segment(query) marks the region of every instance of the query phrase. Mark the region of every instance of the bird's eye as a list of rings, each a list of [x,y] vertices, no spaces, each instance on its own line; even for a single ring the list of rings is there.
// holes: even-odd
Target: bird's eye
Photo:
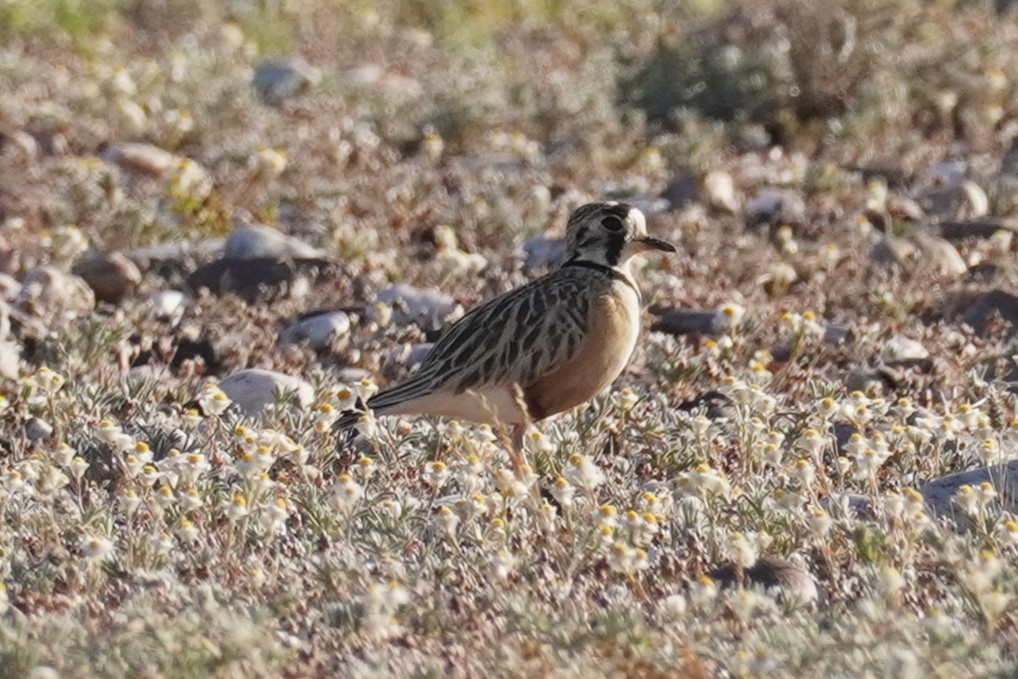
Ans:
[[[624,222],[617,216],[613,215],[609,215],[602,220],[602,226],[607,230],[611,232],[618,232],[624,230]]]

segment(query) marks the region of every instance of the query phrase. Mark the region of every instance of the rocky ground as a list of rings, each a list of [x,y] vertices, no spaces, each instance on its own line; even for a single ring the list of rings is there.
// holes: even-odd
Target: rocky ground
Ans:
[[[215,9],[184,3],[0,4],[0,601],[0,673],[11,676],[894,676],[1004,676],[1014,673],[1018,631],[1011,605],[1018,590],[1015,367],[1018,101],[1014,93],[1018,18],[1001,7],[949,2],[888,3],[839,0],[831,12],[797,1],[687,5],[507,2],[418,4],[405,0],[380,9],[324,3]],[[644,338],[631,366],[607,394],[528,433],[532,477],[512,476],[501,431],[446,421],[364,418],[355,442],[339,446],[331,426],[344,408],[414,369],[447,321],[556,265],[566,216],[584,201],[627,200],[647,213],[650,233],[678,245],[678,255],[649,258],[638,275],[648,309]]]

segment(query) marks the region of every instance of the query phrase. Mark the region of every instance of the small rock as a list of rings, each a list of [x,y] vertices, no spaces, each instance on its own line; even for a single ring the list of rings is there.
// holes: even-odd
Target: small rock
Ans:
[[[833,345],[840,345],[849,343],[854,340],[854,335],[850,327],[836,324],[831,324],[822,326],[824,331],[821,340],[822,344]],[[772,359],[780,363],[786,362],[791,359],[794,347],[793,342],[787,340],[781,344],[775,346],[770,350]]]
[[[775,590],[783,601],[800,605],[814,602],[818,596],[818,591],[813,577],[803,568],[784,558],[773,556],[767,556],[759,558],[756,563],[743,570],[744,584],[759,586],[768,591]],[[739,569],[733,564],[728,564],[715,569],[709,576],[724,588],[739,585]]]
[[[166,243],[143,247],[127,252],[126,256],[142,270],[161,269],[175,271],[184,271],[188,268],[186,262],[190,260],[206,261],[215,257],[221,252],[225,244],[225,239],[210,239],[196,242],[185,241]]]
[[[746,207],[746,212],[747,220],[760,221],[764,221],[768,219],[780,209],[782,202],[782,191],[774,189],[765,189],[759,193],[747,202]]]
[[[885,207],[888,213],[892,218],[902,221],[919,222],[925,218],[925,214],[920,205],[915,200],[895,194],[891,194],[887,196]]]
[[[182,292],[175,290],[164,290],[154,294],[149,300],[149,304],[157,318],[164,320],[178,321],[186,310],[188,302],[188,297]]]
[[[11,324],[10,320],[11,310],[6,301],[0,300],[0,340],[7,339],[9,338],[11,331]]]
[[[48,125],[44,123],[28,124],[25,129],[32,137],[40,154],[46,156],[57,156],[68,155],[71,151],[65,134],[49,126],[60,127],[54,120]]]
[[[413,368],[422,363],[423,363],[430,353],[435,343],[428,342],[415,344],[412,348],[407,358],[406,364],[408,368]]]
[[[423,87],[418,80],[385,70],[381,66],[374,64],[361,64],[348,69],[342,72],[342,81],[350,85],[359,87],[372,86],[378,88],[389,100],[398,101],[403,101],[419,97],[423,92]]]
[[[222,258],[230,260],[265,259],[300,259],[321,257],[322,253],[299,240],[268,226],[257,224],[247,224],[234,229],[225,242]]]
[[[1007,463],[953,473],[930,481],[919,489],[932,515],[951,517],[967,525],[967,516],[952,500],[964,484],[977,489],[983,482],[991,482],[998,495],[997,507],[993,508],[994,513],[1000,509],[1012,513],[1018,512],[1018,460],[1013,460]]]
[[[719,212],[730,214],[738,213],[740,203],[736,192],[733,178],[726,172],[716,170],[708,173],[703,180],[703,192],[707,205],[712,209]]]
[[[940,162],[933,166],[930,173],[930,178],[934,186],[943,187],[953,187],[958,185],[966,179],[966,174],[968,170],[968,165],[964,160],[954,159]]]
[[[98,253],[87,257],[75,264],[71,272],[80,277],[92,288],[97,300],[117,304],[133,291],[142,278],[139,268],[121,252],[114,252],[107,254]]]
[[[933,191],[926,195],[923,202],[927,212],[934,217],[957,220],[976,219],[989,214],[989,200],[984,190],[972,180],[963,179],[954,183],[949,182],[945,187]]]
[[[894,237],[881,234],[873,234],[874,240],[869,253],[871,259],[878,264],[898,266],[907,271],[932,271],[958,278],[968,272],[968,268],[955,247],[943,239],[920,231],[907,238]]]
[[[372,85],[376,84],[383,78],[385,71],[381,65],[370,63],[359,64],[343,71],[343,79],[346,83],[357,86]]]
[[[971,181],[965,180],[959,187],[964,199],[963,205],[959,215],[963,218],[967,218],[971,219],[981,217],[989,214],[989,200],[983,188]]]
[[[695,334],[710,335],[717,334],[717,312],[685,309],[672,309],[662,313],[652,326],[651,330],[677,335]]]
[[[552,267],[562,260],[565,255],[566,249],[565,239],[559,238],[534,237],[524,241],[523,248],[525,256],[524,265],[524,270],[528,272]]]
[[[14,303],[21,310],[32,315],[51,319],[62,313],[88,313],[95,307],[95,295],[85,281],[78,277],[61,271],[51,266],[39,266],[28,273],[21,283],[21,289]]]
[[[124,142],[109,145],[102,155],[103,159],[134,171],[160,176],[179,166],[182,157],[150,144],[130,142]]]
[[[319,71],[300,59],[284,59],[264,62],[256,67],[253,79],[253,87],[260,98],[267,103],[277,103],[308,91],[319,81],[320,77]]]
[[[278,395],[284,393],[293,393],[296,405],[302,408],[310,407],[314,401],[314,389],[311,384],[299,378],[281,373],[268,370],[254,368],[242,370],[227,377],[220,382],[219,387],[243,411],[249,415],[258,415],[267,407],[278,402]]]
[[[941,224],[941,236],[950,241],[958,241],[976,238],[989,238],[993,236],[999,231],[1018,232],[1018,220],[1006,218],[997,219],[993,218],[979,220],[957,221],[946,221]]]
[[[387,362],[401,366],[407,369],[414,368],[426,359],[434,344],[430,342],[422,342],[424,343],[408,344],[398,346],[390,350],[387,355]]]
[[[214,184],[210,173],[199,163],[185,156],[172,153],[148,144],[136,143],[117,143],[107,148],[103,155],[103,159],[117,164],[126,169],[136,172],[172,180],[177,191],[196,199],[204,199],[211,193]]]
[[[9,142],[21,152],[27,159],[34,160],[39,157],[39,148],[38,144],[33,136],[25,131],[11,128],[4,125],[0,127],[0,149],[4,148],[5,142]]]
[[[969,270],[967,265],[955,247],[945,239],[922,232],[914,234],[913,239],[921,252],[923,264],[937,272],[953,276],[962,276]]]
[[[829,324],[825,326],[824,333],[822,340],[824,344],[835,344],[849,343],[854,341],[854,334],[851,328],[847,326],[838,324]]]
[[[339,370],[336,375],[336,382],[344,384],[353,384],[372,378],[371,373],[364,369],[352,367],[347,367]]]
[[[331,263],[323,259],[280,260],[273,258],[247,259],[227,259],[223,258],[209,263],[197,269],[187,279],[188,286],[195,291],[205,288],[214,294],[233,292],[251,303],[263,294],[275,295],[285,293],[292,297],[301,297],[310,290],[311,282],[318,280],[320,276],[331,268]]]
[[[747,123],[745,124],[740,124],[735,131],[736,135],[735,142],[739,151],[743,153],[754,152],[765,152],[774,145],[774,140],[763,124]]]
[[[26,676],[26,679],[58,679],[61,677],[61,673],[52,668],[47,665],[36,665],[29,670]]]
[[[893,370],[883,367],[875,369],[854,369],[848,372],[843,381],[848,392],[859,391],[871,397],[877,397],[892,392],[898,387],[900,378]]]
[[[1012,141],[1009,150],[1004,154],[998,172],[998,177],[1011,178],[1018,177],[1018,141]]]
[[[920,342],[901,336],[895,336],[886,342],[881,352],[881,360],[887,363],[892,363],[906,361],[913,361],[925,359],[929,357],[929,353]]]
[[[859,431],[855,425],[847,422],[836,422],[831,425],[828,433],[834,437],[835,445],[835,450],[839,456],[846,454],[845,447],[850,441],[852,436]]]
[[[913,242],[903,238],[887,236],[880,234],[874,234],[872,243],[869,250],[869,258],[877,264],[885,266],[895,266],[904,269],[909,268],[910,262],[916,257],[918,249]]]
[[[351,325],[350,317],[342,311],[337,311],[310,316],[302,319],[291,325],[280,333],[279,345],[307,343],[311,349],[321,349],[329,347],[334,340],[349,333]]]
[[[14,301],[17,297],[21,290],[21,284],[11,276],[5,273],[0,273],[0,300],[8,302]]]
[[[745,204],[747,228],[754,228],[762,226],[778,227],[783,225],[798,226],[805,222],[806,216],[806,206],[804,200],[794,191],[769,188],[763,190]]]
[[[12,380],[19,378],[20,362],[20,347],[18,343],[4,339],[0,341],[0,377]]]
[[[391,306],[393,310],[393,321],[400,325],[415,323],[426,332],[436,331],[444,326],[447,319],[462,309],[452,297],[436,289],[422,289],[407,285],[398,284],[387,286],[378,293],[377,300]],[[366,313],[370,317],[374,314],[373,308],[369,308]]]
[[[681,174],[673,179],[665,189],[661,195],[662,198],[668,201],[672,210],[677,210],[699,201],[701,190],[701,185],[699,180],[695,176],[687,174]]]
[[[944,311],[944,316],[947,320],[968,325],[978,334],[984,335],[997,315],[1012,326],[1012,333],[1018,326],[1018,297],[999,288],[987,291],[964,291],[953,296],[948,302]]]
[[[734,422],[738,414],[735,404],[730,397],[717,390],[712,390],[698,395],[679,404],[676,409],[690,414],[701,412],[708,418],[712,420],[730,420]]]
[[[31,441],[38,441],[48,438],[53,432],[53,427],[47,422],[38,417],[30,417],[25,424],[25,435]]]
[[[10,309],[6,302],[0,300],[0,377],[13,380],[18,378],[20,365],[20,346],[11,336]]]

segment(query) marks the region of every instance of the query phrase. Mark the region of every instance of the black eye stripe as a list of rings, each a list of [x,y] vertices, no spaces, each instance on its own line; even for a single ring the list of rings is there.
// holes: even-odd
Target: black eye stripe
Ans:
[[[621,259],[621,253],[625,245],[626,241],[625,235],[619,232],[612,232],[612,235],[605,244],[604,256],[609,265],[614,266],[618,264]]]

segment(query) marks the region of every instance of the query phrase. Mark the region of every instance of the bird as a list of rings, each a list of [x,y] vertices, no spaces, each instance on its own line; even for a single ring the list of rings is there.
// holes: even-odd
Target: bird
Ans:
[[[526,467],[522,438],[530,424],[579,405],[609,386],[623,371],[635,350],[641,327],[642,298],[632,272],[633,257],[650,252],[676,253],[674,245],[648,235],[644,213],[624,202],[609,201],[583,204],[569,216],[565,236],[566,257],[554,271],[479,305],[444,330],[416,372],[405,381],[375,394],[364,405],[377,416],[404,415],[430,415],[500,426],[511,431],[511,458],[516,471]],[[345,413],[336,426],[350,428],[364,412]]]

